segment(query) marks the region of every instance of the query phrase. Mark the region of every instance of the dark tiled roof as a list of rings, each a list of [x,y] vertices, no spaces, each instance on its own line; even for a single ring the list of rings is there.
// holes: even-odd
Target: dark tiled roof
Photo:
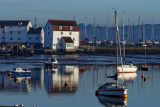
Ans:
[[[74,43],[72,39],[70,38],[72,37],[62,37],[65,42],[68,43]]]
[[[51,24],[54,31],[75,31],[79,31],[79,28],[76,22],[77,21],[71,20],[73,21],[59,20],[49,20],[49,21]],[[62,26],[62,29],[59,29],[59,26]],[[72,25],[72,30],[70,28]]]
[[[87,45],[84,41],[80,40],[82,41],[79,41],[79,45]]]
[[[29,20],[0,20],[0,26],[19,26],[17,25],[22,26],[27,26],[29,22]]]
[[[68,20],[49,20],[52,25],[57,26],[78,26],[76,22],[77,21],[72,20],[66,21]]]
[[[41,34],[42,28],[43,27],[34,28],[36,27],[30,27],[29,32],[28,30],[28,34]]]

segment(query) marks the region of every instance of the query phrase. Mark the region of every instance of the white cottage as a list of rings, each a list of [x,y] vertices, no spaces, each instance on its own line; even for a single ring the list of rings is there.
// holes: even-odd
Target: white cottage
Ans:
[[[44,43],[44,47],[50,49],[59,50],[76,49],[78,48],[79,44],[79,28],[76,22],[76,21],[72,20],[74,21],[58,20],[48,20],[48,21],[45,27],[45,34]]]

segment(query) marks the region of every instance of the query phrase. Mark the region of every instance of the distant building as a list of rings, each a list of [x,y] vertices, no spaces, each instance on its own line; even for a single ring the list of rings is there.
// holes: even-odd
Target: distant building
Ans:
[[[44,46],[44,31],[42,27],[30,27],[30,28],[27,34],[28,34],[27,39],[27,43],[30,44],[34,44],[34,47],[38,49],[45,47]]]
[[[10,44],[8,45],[13,46],[17,44],[17,43],[20,44],[24,44],[24,45],[28,44],[32,44],[37,45],[38,43],[39,47],[43,47],[44,41],[44,32],[42,27],[32,27],[32,25],[30,21],[28,20],[1,20],[0,23],[0,43],[2,44],[6,43],[4,44]]]
[[[76,21],[57,20],[48,20],[48,21],[45,27],[45,34],[44,43],[44,47],[50,49],[54,49],[55,51],[60,50],[74,50],[78,48],[79,44],[79,28],[76,22]]]

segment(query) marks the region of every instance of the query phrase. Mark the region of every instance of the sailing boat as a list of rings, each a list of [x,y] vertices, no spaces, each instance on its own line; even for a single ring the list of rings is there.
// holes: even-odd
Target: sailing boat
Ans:
[[[113,78],[116,80],[116,83],[105,83],[104,85],[100,86],[96,92],[96,95],[102,95],[116,97],[122,97],[126,98],[127,96],[127,91],[128,91],[127,87],[123,85],[124,86],[120,86],[118,83],[118,73],[117,73],[113,76],[110,77]],[[117,13],[115,10],[115,15],[116,29],[116,48],[117,52],[116,50],[117,54],[116,60],[116,64],[118,67],[118,47],[117,36],[118,32],[117,19]]]
[[[125,73],[135,73],[137,69],[137,67],[133,65],[133,62],[131,61],[126,61],[125,58],[125,44],[126,42],[124,38],[124,11],[123,14],[123,42],[122,40],[123,46],[123,64],[122,65],[117,67],[117,71],[120,73],[124,72]]]

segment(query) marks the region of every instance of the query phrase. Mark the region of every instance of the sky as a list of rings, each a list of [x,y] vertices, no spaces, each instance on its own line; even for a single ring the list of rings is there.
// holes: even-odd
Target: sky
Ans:
[[[129,24],[138,24],[138,20],[139,14],[141,17],[141,23],[142,21],[146,24],[151,24],[153,20],[154,24],[160,24],[160,0],[0,0],[0,20],[31,20],[32,24],[34,24],[34,20],[36,16],[37,20],[37,24],[44,27],[48,19],[61,20],[73,20],[74,18],[74,13],[75,15],[75,19],[79,25],[79,23],[84,23],[84,18],[86,15],[86,23],[89,24],[93,24],[94,20],[95,17],[96,21],[96,24],[101,25],[106,25],[112,26],[114,23],[114,8],[117,10],[119,23],[119,25],[122,19],[122,14],[124,10],[125,14],[125,23],[127,26],[128,22],[128,18],[129,20]],[[108,24],[107,21],[107,16],[108,18]]]

